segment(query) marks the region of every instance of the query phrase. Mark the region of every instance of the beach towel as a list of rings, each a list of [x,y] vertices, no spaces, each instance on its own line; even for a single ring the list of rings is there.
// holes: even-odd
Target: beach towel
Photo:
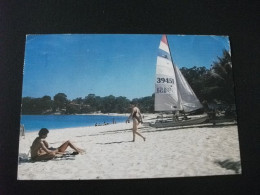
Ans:
[[[75,155],[79,154],[76,152],[65,152],[64,154],[56,155],[53,159],[47,160],[35,161],[30,158],[28,154],[24,153],[19,153],[18,162],[19,164],[24,163],[33,162],[31,163],[36,162],[46,162],[52,160],[75,160]]]

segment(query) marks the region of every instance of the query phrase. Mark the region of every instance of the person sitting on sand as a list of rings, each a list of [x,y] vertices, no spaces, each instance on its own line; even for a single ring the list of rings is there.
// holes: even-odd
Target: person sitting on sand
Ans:
[[[69,145],[75,152],[72,154],[77,154],[82,153],[85,151],[83,150],[78,148],[69,141],[67,141],[57,148],[49,148],[49,145],[45,139],[46,138],[48,133],[49,133],[49,130],[45,128],[42,128],[38,134],[40,136],[36,138],[33,142],[31,148],[31,159],[35,161],[48,160],[52,159],[59,154],[63,154]]]
[[[142,118],[141,113],[139,109],[136,105],[137,104],[131,104],[131,106],[132,110],[130,115],[127,120],[128,122],[131,117],[133,121],[133,142],[135,142],[135,134],[136,134],[143,138],[144,142],[146,138],[143,136],[138,132],[137,133],[138,126],[141,122],[142,124]]]

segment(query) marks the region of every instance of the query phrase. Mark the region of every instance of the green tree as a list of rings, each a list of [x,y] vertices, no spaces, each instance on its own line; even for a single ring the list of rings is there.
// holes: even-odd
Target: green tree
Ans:
[[[86,106],[87,104],[87,112],[93,112],[97,111],[97,107],[96,98],[95,94],[87,94],[89,95],[85,97],[84,102]]]
[[[214,62],[213,63],[209,73],[207,76],[208,78],[205,89],[209,94],[209,98],[212,99],[213,98],[229,104],[234,104],[234,86],[232,68],[231,57],[230,53],[226,50],[223,50],[223,54],[222,57],[218,57],[218,60]]]
[[[22,98],[22,114],[44,114],[51,111],[52,101],[50,96],[44,96],[41,98],[36,98],[26,97]]]
[[[104,110],[100,110],[104,113],[107,113],[114,112],[115,108],[115,96],[111,95],[109,96],[107,96],[103,98],[103,107],[102,109]]]
[[[99,96],[95,96],[95,100],[96,106],[97,111],[101,111],[103,108],[103,98],[102,98]]]
[[[51,99],[51,97],[46,95],[45,97],[44,95],[41,99],[41,103],[42,111],[46,113],[46,112],[50,112],[52,108],[53,102]]]
[[[119,96],[121,97],[117,97],[115,100],[115,110],[114,108],[113,112],[120,113],[124,113],[128,112],[128,108],[129,106],[130,100],[129,100],[125,97]]]
[[[134,98],[132,101],[132,102],[137,103],[142,113],[143,111],[143,113],[147,112],[151,113],[154,112],[154,102],[155,94],[151,95],[153,96],[149,96],[140,98]]]
[[[33,100],[33,98],[29,97],[23,97],[22,100],[22,114],[32,114],[33,112],[33,107],[34,107],[32,102]]]
[[[69,102],[66,106],[66,110],[65,114],[77,114],[81,113],[80,106],[76,104],[70,103]]]
[[[54,101],[55,111],[57,107],[59,110],[64,109],[66,108],[66,104],[68,103],[67,95],[63,93],[59,93],[54,96]]]
[[[84,100],[80,97],[81,98],[77,98],[71,101],[77,104],[83,104],[84,102]]]

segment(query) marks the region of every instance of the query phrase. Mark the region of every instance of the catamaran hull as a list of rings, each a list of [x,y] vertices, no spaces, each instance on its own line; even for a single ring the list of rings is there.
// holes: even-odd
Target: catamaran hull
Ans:
[[[187,120],[177,121],[161,121],[153,123],[148,124],[153,127],[159,128],[168,127],[185,126],[193,125],[198,124],[205,122],[208,118],[208,116],[201,116],[203,117],[192,118]]]

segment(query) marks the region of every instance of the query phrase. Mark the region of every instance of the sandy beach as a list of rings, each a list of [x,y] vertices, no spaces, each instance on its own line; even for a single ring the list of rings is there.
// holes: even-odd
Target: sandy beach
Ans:
[[[51,130],[46,139],[51,147],[57,147],[67,140],[69,140],[80,148],[84,149],[86,153],[82,155],[70,156],[62,158],[58,158],[44,162],[33,162],[21,160],[18,165],[18,180],[78,180],[113,179],[150,178],[183,177],[218,175],[241,174],[240,159],[237,125],[233,123],[218,124],[214,126],[210,123],[185,127],[154,128],[149,126],[145,123],[140,126],[139,132],[146,137],[146,141],[137,136],[135,142],[131,142],[132,138],[132,122],[127,124],[125,123],[112,124],[104,126],[74,128]],[[24,137],[20,137],[19,150],[20,156],[27,154],[33,141],[37,136],[39,132],[26,132]],[[155,116],[149,115],[144,122]],[[74,151],[69,148],[68,152]]]

